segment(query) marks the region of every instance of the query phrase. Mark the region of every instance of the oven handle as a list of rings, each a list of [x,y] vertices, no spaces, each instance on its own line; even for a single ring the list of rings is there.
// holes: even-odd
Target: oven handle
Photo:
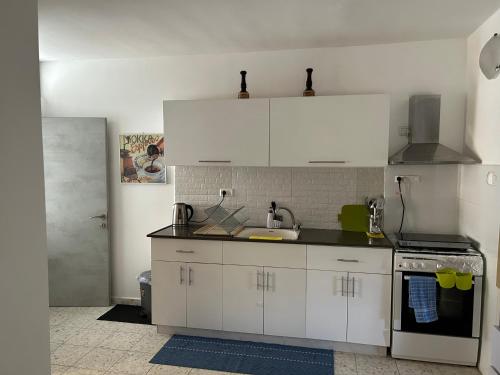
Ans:
[[[404,276],[404,280],[410,280],[411,276]],[[473,279],[472,284],[475,284],[475,282]],[[438,282],[438,279],[436,279],[436,282]]]
[[[401,330],[401,322],[402,300],[402,292],[403,276],[402,272],[394,272],[393,289],[393,329],[399,331]]]

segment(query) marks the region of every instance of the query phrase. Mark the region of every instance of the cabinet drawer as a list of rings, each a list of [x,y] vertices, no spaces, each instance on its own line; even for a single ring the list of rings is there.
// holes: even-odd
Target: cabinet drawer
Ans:
[[[185,262],[206,263],[213,263],[222,264],[222,242],[220,241],[189,240],[167,239],[152,239],[152,250],[151,257],[152,261],[156,260],[167,261]]]
[[[392,274],[392,249],[384,248],[337,247],[331,246],[323,246],[307,245],[307,269],[325,270],[355,272],[385,274]]]
[[[290,268],[295,268],[306,269],[306,245],[285,244],[263,243],[237,242],[225,242],[223,244],[223,254],[224,264],[245,265],[264,266]]]

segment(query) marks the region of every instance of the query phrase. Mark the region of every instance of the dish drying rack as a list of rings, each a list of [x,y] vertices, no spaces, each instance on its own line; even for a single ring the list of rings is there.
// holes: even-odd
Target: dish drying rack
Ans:
[[[236,209],[231,212],[224,208],[219,204],[205,209],[204,211],[207,216],[210,223],[194,231],[194,234],[203,235],[228,236],[235,236],[244,229],[244,223],[250,218],[246,217],[240,219],[235,216],[242,211],[245,206],[242,206]]]

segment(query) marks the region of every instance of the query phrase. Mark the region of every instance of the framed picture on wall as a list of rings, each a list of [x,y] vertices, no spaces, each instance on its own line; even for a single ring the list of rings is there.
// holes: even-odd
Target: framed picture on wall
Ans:
[[[119,135],[120,152],[120,166],[121,182],[127,184],[146,183],[150,184],[166,182],[166,169],[164,157],[165,151],[165,144],[163,134],[155,133],[133,133],[129,134],[123,134]]]

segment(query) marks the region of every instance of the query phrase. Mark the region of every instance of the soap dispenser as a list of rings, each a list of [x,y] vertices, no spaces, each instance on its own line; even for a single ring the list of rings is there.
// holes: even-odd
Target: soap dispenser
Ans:
[[[269,207],[268,213],[267,216],[267,222],[266,227],[270,229],[273,228],[274,215],[274,211],[272,207]]]

